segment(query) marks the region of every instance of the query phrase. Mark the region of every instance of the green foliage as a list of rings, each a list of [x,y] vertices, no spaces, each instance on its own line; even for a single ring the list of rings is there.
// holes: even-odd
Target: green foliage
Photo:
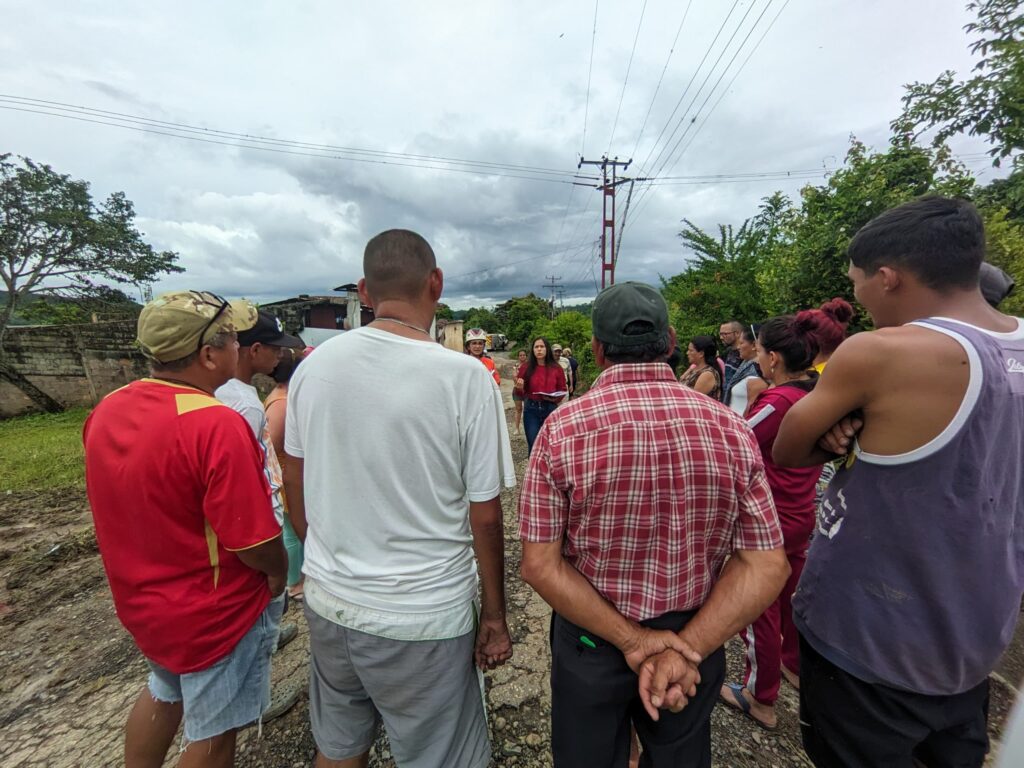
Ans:
[[[977,12],[977,20],[964,27],[969,34],[979,34],[969,50],[980,57],[973,69],[973,76],[959,81],[955,72],[947,70],[931,83],[917,82],[907,86],[903,114],[891,125],[898,134],[918,134],[935,127],[934,143],[937,147],[959,133],[985,137],[992,146],[990,153],[995,164],[1024,148],[1024,16],[1020,0],[977,0],[967,5],[968,10]]]
[[[137,316],[142,307],[120,290],[98,285],[92,295],[77,298],[43,297],[36,301],[23,303],[18,313],[18,317],[27,323],[40,325],[47,324],[71,324],[92,322],[93,316],[103,319],[114,317]]]
[[[767,266],[761,272],[760,281],[765,298],[765,316],[817,306],[837,295],[854,302],[847,274],[846,246],[858,229],[885,210],[926,194],[969,196],[973,187],[973,179],[964,167],[952,159],[946,148],[924,148],[913,145],[903,137],[897,137],[885,152],[872,153],[860,141],[853,140],[842,168],[833,174],[824,186],[807,186],[801,192],[800,209],[783,213],[780,223],[781,233],[765,254]]]
[[[692,252],[693,256],[684,272],[668,279],[662,278],[662,291],[670,308],[670,316],[681,343],[699,334],[716,335],[720,323],[733,319],[748,322],[763,319],[765,300],[758,276],[764,253],[773,249],[780,235],[779,219],[789,203],[785,196],[777,195],[766,200],[761,212],[755,219],[747,220],[736,230],[730,225],[719,225],[717,237],[705,232],[688,220],[684,220],[685,227],[680,234],[684,247]]]
[[[27,158],[15,163],[10,154],[2,154],[0,161],[0,274],[9,297],[0,316],[0,338],[19,302],[30,294],[72,297],[101,296],[106,283],[137,285],[147,283],[164,273],[183,271],[174,252],[157,252],[144,242],[134,223],[135,214],[132,204],[121,191],[113,193],[103,203],[94,203],[87,183],[56,172],[50,166],[38,164]]]
[[[531,293],[526,296],[513,298],[496,307],[494,313],[499,325],[504,328],[504,332],[512,342],[521,345],[528,344],[535,325],[539,322],[549,317],[550,309],[548,302]]]
[[[498,321],[493,312],[485,308],[470,308],[463,317],[464,329],[476,328],[480,328],[490,333],[501,332]]]
[[[435,312],[435,318],[441,320],[451,320],[455,319],[454,313],[448,305],[443,303],[438,303]]]
[[[986,260],[999,267],[1014,277],[1017,285],[1012,294],[999,305],[1000,311],[1017,316],[1024,316],[1024,290],[1022,280],[1024,276],[1024,224],[1009,218],[1007,208],[998,208],[982,212],[985,220],[987,248]]]
[[[89,413],[88,409],[73,409],[57,414],[44,414],[27,416],[0,421],[0,445],[5,446],[0,455],[0,491],[31,491],[78,486],[84,483],[84,463],[81,433],[83,424]]]

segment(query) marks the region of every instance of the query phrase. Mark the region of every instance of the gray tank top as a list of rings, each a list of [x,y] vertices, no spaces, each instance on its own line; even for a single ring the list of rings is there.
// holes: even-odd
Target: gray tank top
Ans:
[[[948,335],[964,347],[970,362],[969,386],[957,414],[941,435],[912,452],[893,456],[872,455],[856,449],[834,478],[820,506],[818,528],[793,602],[795,623],[813,648],[835,665],[864,681],[929,695],[947,695],[966,691],[984,681],[1011,640],[1024,589],[1024,319],[1015,332],[1000,334],[948,319],[932,318],[913,323]]]

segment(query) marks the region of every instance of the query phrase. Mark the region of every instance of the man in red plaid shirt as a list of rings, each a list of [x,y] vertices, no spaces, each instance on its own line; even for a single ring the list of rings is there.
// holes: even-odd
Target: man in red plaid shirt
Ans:
[[[602,292],[594,303],[592,350],[603,371],[587,394],[553,412],[542,428],[531,454],[519,505],[523,576],[552,607],[552,746],[555,768],[625,766],[633,723],[649,766],[711,766],[710,715],[726,672],[723,643],[759,615],[780,592],[788,573],[781,532],[757,443],[744,422],[723,405],[679,384],[665,362],[676,341],[664,300],[654,288],[640,283],[620,283]]]

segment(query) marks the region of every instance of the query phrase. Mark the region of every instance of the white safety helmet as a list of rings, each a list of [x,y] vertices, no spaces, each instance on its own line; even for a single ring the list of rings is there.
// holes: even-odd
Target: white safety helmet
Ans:
[[[467,344],[473,341],[482,341],[486,342],[486,338],[487,336],[484,330],[480,328],[470,328],[465,335],[465,341]]]

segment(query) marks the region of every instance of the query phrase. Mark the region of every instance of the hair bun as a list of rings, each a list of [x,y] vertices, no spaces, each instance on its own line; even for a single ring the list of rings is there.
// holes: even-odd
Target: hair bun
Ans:
[[[822,312],[841,325],[846,326],[850,321],[854,315],[854,311],[851,305],[844,299],[837,297],[829,301],[824,303],[820,308]]]

